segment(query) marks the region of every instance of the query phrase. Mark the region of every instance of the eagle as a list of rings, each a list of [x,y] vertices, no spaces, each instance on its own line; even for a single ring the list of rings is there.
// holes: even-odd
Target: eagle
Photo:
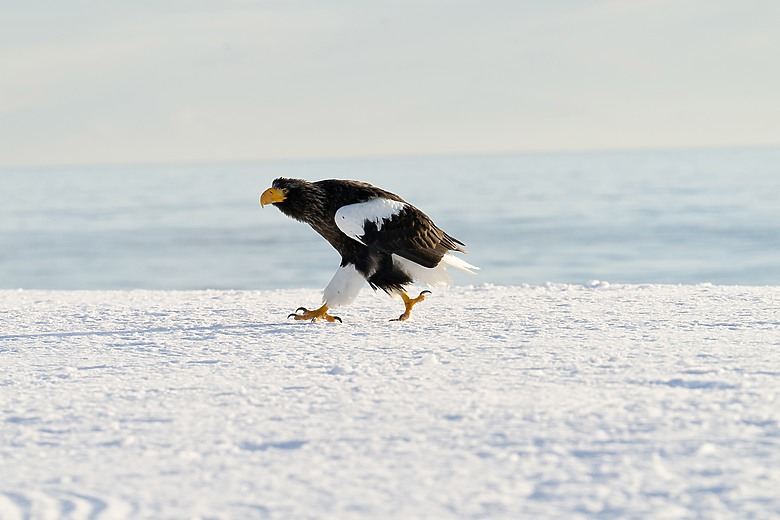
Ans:
[[[429,291],[425,290],[415,297],[410,297],[406,288],[417,280],[430,286],[447,285],[451,281],[446,268],[451,267],[473,274],[478,268],[453,255],[453,252],[466,253],[463,243],[442,230],[423,212],[397,195],[367,183],[353,180],[330,179],[311,182],[306,180],[280,177],[273,181],[271,187],[264,191],[260,198],[261,207],[271,204],[289,217],[309,225],[338,251],[341,257],[340,267],[323,291],[322,306],[312,311],[302,306],[288,316],[298,320],[342,322],[341,318],[329,314],[328,310],[352,303],[366,282],[375,290],[380,289],[392,296],[401,296],[406,310],[395,321],[407,321],[414,306],[424,300]]]

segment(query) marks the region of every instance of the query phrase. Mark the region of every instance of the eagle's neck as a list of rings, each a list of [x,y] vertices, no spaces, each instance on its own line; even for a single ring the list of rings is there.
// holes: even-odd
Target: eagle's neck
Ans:
[[[334,194],[328,183],[319,182],[313,183],[305,181],[290,189],[287,200],[276,205],[285,215],[307,224],[330,243],[343,257],[345,253],[345,244],[348,240],[346,236],[341,233],[335,222],[335,212],[343,203],[345,199]]]
[[[287,199],[281,203],[276,205],[282,213],[296,220],[312,225],[325,219],[328,211],[328,206],[326,194],[313,183],[299,180],[299,184],[290,188]]]

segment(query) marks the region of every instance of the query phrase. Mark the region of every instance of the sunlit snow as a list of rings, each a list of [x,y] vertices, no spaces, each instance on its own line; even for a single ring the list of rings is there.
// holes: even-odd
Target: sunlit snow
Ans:
[[[284,319],[296,307],[317,305],[319,290],[166,292],[162,291],[0,291],[0,518],[56,518],[770,518],[780,514],[780,288],[609,284],[595,281],[583,286],[558,285],[513,287],[483,286],[438,290],[415,309],[410,322],[388,322],[402,310],[398,301],[365,289],[353,305],[340,311],[344,324],[304,323]]]

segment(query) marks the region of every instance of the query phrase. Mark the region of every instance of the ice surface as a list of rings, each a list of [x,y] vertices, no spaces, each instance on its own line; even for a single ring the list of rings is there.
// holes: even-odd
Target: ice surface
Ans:
[[[324,287],[340,264],[339,254],[309,228],[270,207],[260,210],[257,197],[279,176],[310,179],[349,178],[366,181],[397,193],[429,215],[442,229],[465,243],[470,254],[458,257],[481,268],[478,280],[452,269],[455,284],[492,283],[497,285],[542,284],[549,280],[580,284],[594,278],[616,283],[715,283],[723,285],[780,285],[780,174],[780,147],[755,149],[659,150],[523,154],[519,155],[402,157],[337,160],[209,163],[180,165],[150,165],[0,169],[0,289],[264,289]]]
[[[780,287],[618,285],[595,281],[584,286],[553,285],[526,287],[479,286],[437,291],[415,309],[410,322],[388,322],[400,313],[399,301],[365,290],[351,307],[340,309],[344,324],[311,324],[284,320],[298,306],[314,306],[321,300],[318,290],[165,292],[161,291],[94,292],[0,291],[0,518],[625,518],[770,518],[780,513]]]

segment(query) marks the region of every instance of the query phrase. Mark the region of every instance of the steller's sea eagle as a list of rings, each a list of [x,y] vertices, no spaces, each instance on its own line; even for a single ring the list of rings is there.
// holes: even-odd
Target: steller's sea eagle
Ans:
[[[437,227],[427,215],[395,194],[363,182],[348,180],[324,180],[313,182],[299,179],[277,178],[260,197],[261,207],[271,203],[285,215],[309,225],[335,248],[341,256],[340,267],[324,290],[322,306],[314,311],[301,307],[288,316],[300,320],[342,322],[339,317],[328,314],[329,309],[353,302],[366,280],[374,290],[380,288],[390,295],[400,295],[405,305],[405,312],[394,321],[403,321],[409,318],[413,306],[423,300],[430,291],[423,291],[415,298],[408,296],[405,287],[417,280],[432,286],[449,284],[450,279],[445,269],[449,266],[471,273],[477,268],[454,256],[451,251],[465,253],[464,244]]]

